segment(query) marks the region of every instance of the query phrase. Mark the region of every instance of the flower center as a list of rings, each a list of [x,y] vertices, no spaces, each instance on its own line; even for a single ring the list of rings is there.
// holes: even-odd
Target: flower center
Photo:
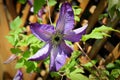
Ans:
[[[54,38],[57,43],[60,39],[60,38],[61,37],[57,36]]]
[[[53,39],[51,41],[54,46],[57,46],[61,43],[63,36],[61,33],[57,32],[54,34],[53,34],[51,39]]]

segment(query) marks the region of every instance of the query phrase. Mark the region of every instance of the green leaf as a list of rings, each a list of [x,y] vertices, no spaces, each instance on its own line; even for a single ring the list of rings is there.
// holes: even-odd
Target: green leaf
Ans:
[[[18,48],[11,48],[10,50],[13,54],[17,54],[23,52]]]
[[[19,59],[15,66],[16,69],[22,68],[24,65],[25,60],[22,58],[20,59]]]
[[[120,13],[120,0],[119,1],[116,6],[116,10],[117,8]]]
[[[23,57],[25,58],[29,58],[30,56],[30,51],[28,50],[24,52]]]
[[[26,70],[28,73],[29,73],[36,70],[37,68],[37,63],[35,62],[27,61],[25,62]]]
[[[120,6],[120,0],[108,0],[108,12],[111,18],[114,18],[114,14],[115,16],[118,10],[118,12],[117,16],[119,16]]]
[[[59,77],[61,76],[57,73],[59,72],[50,72],[51,77]]]
[[[19,16],[15,18],[14,21],[13,20],[10,24],[10,28],[11,30],[15,30],[20,27],[20,26],[22,22],[22,21]]]
[[[98,62],[96,60],[92,60],[92,61],[87,63],[82,66],[86,67],[92,67]]]
[[[16,0],[22,4],[25,4],[27,0]]]
[[[111,73],[111,75],[115,77],[116,78],[118,78],[120,74],[120,69],[113,69]]]
[[[44,61],[45,64],[50,64],[50,57],[48,56]]]
[[[75,70],[76,71],[71,72],[69,78],[72,80],[89,80],[87,77],[80,73]]]
[[[118,2],[120,0],[108,0],[108,10],[109,10],[115,6]]]
[[[78,51],[73,51],[72,54],[71,59],[75,59],[80,56],[81,52],[77,50]]]
[[[74,71],[74,73],[84,73],[84,70],[81,68],[76,68]]]
[[[104,17],[108,17],[108,14],[106,13],[99,15],[99,20],[103,19]]]
[[[76,61],[75,60],[71,60],[67,66],[66,64],[66,68],[70,69],[73,68],[74,68],[75,64],[76,66]]]
[[[106,65],[106,68],[109,69],[115,68],[115,64],[114,63],[110,63]]]
[[[120,60],[115,60],[115,63],[119,65],[120,67]]]
[[[80,19],[78,16],[77,16],[75,16],[75,21],[78,21],[79,23]]]
[[[82,9],[78,6],[73,6],[74,15],[80,15],[80,14],[82,11]]]
[[[14,45],[15,45],[14,37],[12,36],[6,36],[6,37],[11,44]]]
[[[95,75],[91,74],[89,76],[89,80],[99,80]]]
[[[34,6],[33,4],[34,8],[34,13],[37,14],[38,12],[46,2],[45,0],[34,0]]]
[[[53,6],[57,3],[56,0],[49,0],[48,3],[50,6]]]
[[[101,39],[105,37],[110,37],[109,33],[108,35],[107,33],[110,31],[112,31],[120,33],[120,31],[118,30],[113,29],[113,28],[102,25],[101,27],[96,28],[93,30],[92,31],[90,34],[83,35],[82,37],[82,41],[84,41],[84,42],[88,40],[89,39]]]
[[[74,14],[77,15],[81,15],[79,14],[83,11],[82,10],[81,8],[77,8],[77,10],[76,8]]]

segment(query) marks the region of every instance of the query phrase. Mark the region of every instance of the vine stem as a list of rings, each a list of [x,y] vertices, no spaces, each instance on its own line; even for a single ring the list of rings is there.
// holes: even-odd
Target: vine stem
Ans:
[[[78,46],[81,51],[88,59],[93,65],[94,67],[97,71],[98,75],[95,75],[99,77],[100,77],[100,73],[96,65],[94,65],[94,64],[89,57],[84,51],[81,46],[80,46],[78,42],[74,43]]]
[[[46,0],[47,2],[48,7],[49,19],[51,25],[52,23],[50,12],[50,7],[48,1],[49,0]]]

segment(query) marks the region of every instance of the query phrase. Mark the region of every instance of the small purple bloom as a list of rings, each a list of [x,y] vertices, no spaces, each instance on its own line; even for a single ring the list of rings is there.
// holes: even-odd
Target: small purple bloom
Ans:
[[[42,15],[46,12],[45,6],[43,6],[38,12],[38,14],[37,14],[40,19],[42,19]],[[34,0],[28,0],[28,2],[31,7],[30,11],[33,12],[34,10],[33,6],[34,2]]]
[[[32,7],[33,5],[34,0],[28,0],[28,2]]]
[[[51,25],[35,23],[31,24],[30,27],[32,32],[36,37],[45,42],[46,42],[45,46],[39,50],[32,56],[27,60],[35,61],[42,60],[46,58],[50,55],[50,71],[57,71],[65,64],[66,60],[66,58],[70,57],[72,52],[73,51],[71,47],[65,43],[65,40],[68,40],[74,42],[78,42],[81,38],[83,34],[85,34],[87,26],[86,24],[84,27],[83,27],[73,30],[72,30],[74,27],[74,16],[72,8],[70,4],[66,2],[62,4],[60,11],[60,15],[57,23],[55,28]]]
[[[18,70],[14,78],[12,79],[15,80],[22,80],[23,78],[23,73],[20,71],[22,70]]]

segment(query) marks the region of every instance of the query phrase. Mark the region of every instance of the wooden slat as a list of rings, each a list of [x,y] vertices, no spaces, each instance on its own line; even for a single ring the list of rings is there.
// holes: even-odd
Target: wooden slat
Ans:
[[[26,4],[24,10],[21,12],[23,13],[22,18],[21,16],[22,22],[21,27],[23,27],[26,22],[30,9],[30,5],[28,4]]]
[[[110,53],[114,48],[114,47],[110,42],[106,42],[106,45],[105,43],[104,48],[108,50]]]
[[[107,0],[100,0],[100,1],[97,7],[94,12],[89,18],[88,23],[89,23],[88,26],[86,33],[90,33],[90,32],[93,28],[95,24],[98,20],[100,14],[103,12],[107,5]]]
[[[120,57],[120,41],[114,49],[109,55],[106,59],[105,64],[110,63],[108,62],[114,61]]]
[[[94,58],[97,54],[101,48],[102,47],[103,47],[106,42],[108,37],[106,37],[100,40],[96,40],[89,54],[88,54],[90,58]],[[113,21],[108,22],[107,26],[112,26],[110,27],[115,28],[120,19],[120,17],[116,17]],[[108,32],[108,34],[111,34],[111,32]]]
[[[17,15],[14,4],[13,5],[14,0],[6,0],[6,2],[7,8],[9,12],[12,17],[12,19],[16,18]]]
[[[7,60],[7,57],[8,59],[11,54],[10,53],[10,48],[13,46],[10,45],[5,37],[6,36],[8,35],[9,29],[6,16],[5,13],[6,15],[3,4],[1,2],[0,7],[0,80],[4,80],[1,78],[3,77],[3,73],[7,72],[7,73],[11,75],[9,76],[14,76],[15,74],[15,67],[14,69],[15,62],[14,62],[10,64],[8,64],[6,65],[2,63],[6,60]],[[7,80],[6,78],[5,80]]]

